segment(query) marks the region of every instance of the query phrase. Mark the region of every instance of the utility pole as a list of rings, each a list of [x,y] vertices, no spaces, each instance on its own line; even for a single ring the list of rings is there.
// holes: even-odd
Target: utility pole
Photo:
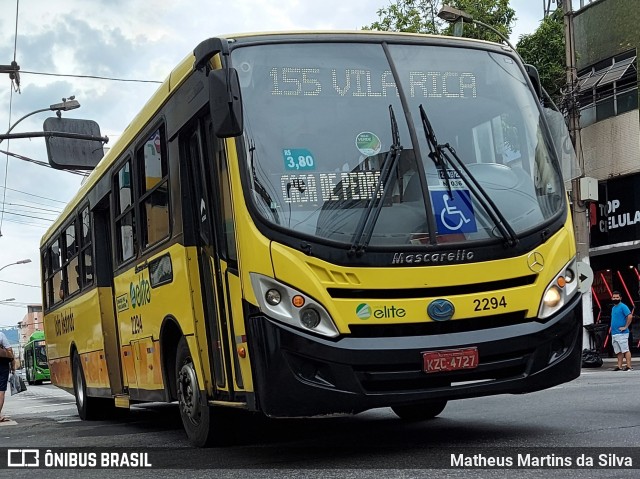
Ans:
[[[543,2],[544,18],[545,18],[551,14],[551,4],[556,2],[554,1],[556,0],[543,0]]]
[[[19,89],[20,85],[20,76],[19,74],[20,66],[13,60],[10,65],[0,65],[0,73],[8,73],[10,78],[14,83],[17,90]]]
[[[577,99],[577,77],[575,44],[573,23],[574,17],[572,6],[572,0],[558,0],[558,4],[562,4],[564,19],[566,65],[566,77],[567,93],[565,98],[568,112],[568,129],[576,154],[581,173],[581,177],[584,176],[584,161],[582,153],[580,119],[580,114]],[[580,189],[580,177],[572,180],[572,214],[577,247],[577,260],[589,264],[589,223],[585,203],[581,200]],[[593,317],[592,294],[590,290],[583,294],[583,324],[590,324],[594,322]],[[584,339],[589,341],[585,331]]]

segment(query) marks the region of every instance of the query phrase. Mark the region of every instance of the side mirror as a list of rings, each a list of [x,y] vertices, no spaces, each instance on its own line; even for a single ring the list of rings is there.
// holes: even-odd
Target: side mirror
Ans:
[[[213,126],[217,137],[222,138],[235,137],[241,135],[243,131],[243,117],[241,93],[239,79],[237,70],[233,68],[226,69],[210,70],[208,77],[209,84],[210,110]]]
[[[542,90],[539,74],[535,66],[528,64],[524,64],[525,68],[530,80],[532,83],[538,99],[540,100],[543,99]]]

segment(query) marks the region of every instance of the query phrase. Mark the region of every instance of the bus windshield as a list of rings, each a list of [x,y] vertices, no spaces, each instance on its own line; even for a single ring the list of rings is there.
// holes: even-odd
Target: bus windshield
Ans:
[[[387,53],[379,43],[332,43],[276,44],[239,47],[232,52],[233,63],[239,72],[245,113],[246,166],[252,204],[265,221],[289,229],[292,236],[302,233],[316,238],[352,244],[364,236],[370,246],[394,246],[481,241],[505,239],[499,224],[506,221],[516,236],[540,227],[561,213],[565,204],[561,174],[537,104],[519,64],[511,56],[488,50],[416,44],[389,44]],[[423,122],[427,117],[440,145],[448,144],[466,168],[457,168],[444,156],[429,154],[433,146]],[[407,101],[403,109],[398,83]],[[436,231],[429,230],[429,215]],[[492,208],[484,199],[491,198]]]
[[[43,341],[38,341],[34,343],[35,362],[38,366],[43,367],[48,367],[48,363],[47,358],[45,342]]]

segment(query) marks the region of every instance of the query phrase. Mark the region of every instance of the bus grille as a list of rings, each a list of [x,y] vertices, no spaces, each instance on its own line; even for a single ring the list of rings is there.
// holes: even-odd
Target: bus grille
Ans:
[[[412,391],[448,389],[466,385],[472,382],[489,382],[509,378],[522,377],[526,372],[526,368],[532,351],[520,351],[481,358],[478,368],[471,370],[465,370],[443,373],[426,374],[418,368],[416,363],[403,365],[397,364],[391,366],[381,365],[368,365],[353,370],[364,391],[371,393]]]
[[[349,325],[351,336],[361,338],[388,337],[420,336],[445,334],[480,330],[525,323],[533,320],[526,318],[526,310],[508,313],[469,319],[460,319],[441,322],[432,321],[417,323],[385,324],[355,324]]]
[[[531,285],[535,283],[537,276],[536,274],[482,283],[459,285],[418,288],[412,288],[394,289],[390,288],[382,289],[333,288],[326,289],[332,298],[341,299],[405,299],[428,298],[490,292]]]

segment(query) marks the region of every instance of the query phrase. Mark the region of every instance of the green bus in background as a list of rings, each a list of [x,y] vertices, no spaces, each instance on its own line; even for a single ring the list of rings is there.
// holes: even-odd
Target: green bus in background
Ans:
[[[45,335],[43,331],[35,331],[30,337],[28,342],[24,348],[24,355],[23,360],[28,384],[41,384],[43,380],[50,380],[50,372],[47,357],[45,342]]]

